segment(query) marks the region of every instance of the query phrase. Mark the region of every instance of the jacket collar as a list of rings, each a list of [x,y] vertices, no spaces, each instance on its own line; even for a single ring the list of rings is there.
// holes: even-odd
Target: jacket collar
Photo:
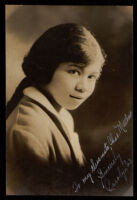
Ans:
[[[23,94],[26,96],[27,96],[32,99],[38,102],[44,106],[45,107],[51,112],[59,118],[60,118],[60,115],[61,113],[64,109],[63,107],[60,111],[60,112],[57,112],[56,110],[44,94],[43,94],[36,88],[31,86],[29,87],[28,87],[23,90]]]
[[[44,94],[40,92],[37,88],[31,86],[29,87],[28,87],[23,90],[23,94],[28,97],[36,101],[42,105],[50,112],[56,116],[62,126],[62,127],[64,130],[68,138],[70,138],[70,133],[69,129],[66,125],[66,124],[62,118],[63,118],[65,112],[65,108],[61,108],[60,112],[57,112],[56,110]]]
[[[50,102],[45,95],[40,92],[39,90],[34,87],[30,86],[32,87],[28,87],[23,90],[23,94],[28,97],[38,102],[42,105],[57,117],[61,124],[63,129],[64,129],[64,132],[68,139],[67,142],[68,142],[72,152],[73,157],[74,155],[74,160],[76,160],[76,162],[80,162],[82,161],[77,161],[76,154],[78,154],[74,151],[74,147],[72,147],[72,145],[70,141],[71,141],[71,136],[72,138],[71,133],[72,135],[71,131],[70,133],[68,127],[63,122],[61,118],[62,118],[61,116],[65,110],[64,108],[61,109],[59,113],[58,113]],[[74,139],[77,135],[75,135],[73,134],[73,141]]]

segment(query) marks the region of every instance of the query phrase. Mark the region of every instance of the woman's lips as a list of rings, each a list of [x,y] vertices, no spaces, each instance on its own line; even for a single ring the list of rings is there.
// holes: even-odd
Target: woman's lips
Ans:
[[[70,97],[77,99],[84,99],[82,97],[78,97],[70,95]]]

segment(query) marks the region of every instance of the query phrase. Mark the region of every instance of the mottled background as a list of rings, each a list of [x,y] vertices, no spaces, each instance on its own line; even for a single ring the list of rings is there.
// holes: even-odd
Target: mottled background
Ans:
[[[128,114],[132,109],[132,103],[133,99],[132,94],[132,47],[133,37],[132,33],[133,25],[133,6],[49,6],[45,5],[39,6],[23,5],[7,5],[6,8],[6,101],[8,101],[13,93],[17,85],[24,76],[21,67],[22,61],[24,56],[28,51],[35,39],[43,33],[46,29],[59,23],[74,22],[81,24],[89,28],[93,32],[108,56],[106,66],[104,67],[102,75],[91,98],[86,101],[80,108],[72,112],[75,120],[75,129],[79,134],[82,147],[87,159],[93,158],[96,159],[101,153],[103,149],[103,145],[106,140],[107,135],[114,130],[113,126],[120,120],[124,119],[124,114]],[[127,125],[127,133],[121,135],[118,141],[113,146],[113,148],[116,153],[120,153],[123,159],[132,158],[132,121],[131,119]],[[128,181],[129,183],[124,182],[123,185],[126,185],[127,194],[131,195],[130,186],[132,181]],[[132,168],[127,173],[129,179],[132,180]],[[102,165],[107,161],[103,160]],[[118,187],[117,190],[121,190]]]

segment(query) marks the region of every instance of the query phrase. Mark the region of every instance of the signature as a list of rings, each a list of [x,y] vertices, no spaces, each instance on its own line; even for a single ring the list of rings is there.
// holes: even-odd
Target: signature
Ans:
[[[127,183],[127,178],[126,174],[128,170],[128,169],[132,163],[131,159],[129,157],[127,160],[123,160],[120,154],[118,153],[116,156],[112,149],[113,157],[113,159],[112,160],[104,171],[102,169],[98,168],[97,173],[98,173],[98,177],[101,181],[101,182],[103,189],[105,189],[110,192],[116,189],[116,187],[121,178],[125,178],[124,179]],[[110,171],[115,165],[116,167],[116,176],[110,180],[108,177],[108,175]],[[119,166],[116,166],[118,159],[120,162]]]
[[[113,150],[113,144],[117,142],[120,137],[122,133],[127,133],[127,128],[125,127],[129,124],[128,123],[132,116],[132,112],[130,111],[128,115],[126,114],[124,114],[124,118],[122,121],[118,120],[117,124],[113,126],[113,127],[116,132],[114,133],[111,132],[106,138],[106,142],[104,144],[104,149],[98,158],[94,161],[92,157],[90,160],[90,170],[92,171],[88,171],[86,175],[79,181],[79,183],[74,182],[72,186],[75,192],[77,192],[80,190],[81,186],[81,184],[85,184],[89,179],[92,184],[95,184],[95,182],[93,178],[93,174],[95,174],[95,172],[98,179],[101,183],[102,188],[106,190],[107,191],[111,192],[116,189],[116,187],[122,178],[127,182],[127,175],[126,175],[130,166],[132,163],[131,159],[129,157],[127,160],[123,160],[119,152],[117,155]],[[108,151],[112,153],[112,159],[106,167],[105,169],[103,168],[104,169],[99,168],[99,164],[101,163],[102,159],[105,159],[105,157]],[[112,173],[112,169],[115,169],[115,175],[112,176],[114,177],[109,178],[110,173]]]
[[[111,192],[115,190],[117,185],[121,178],[125,178],[124,179],[127,183],[127,178],[126,174],[128,170],[128,167],[123,168],[125,169],[120,169],[120,168],[118,165],[116,169],[117,169],[117,174],[115,178],[113,178],[110,182],[110,179],[106,177],[105,178],[105,179],[101,181],[102,185],[103,188],[107,190],[105,191],[107,191]],[[131,164],[131,159],[128,159],[128,165]]]

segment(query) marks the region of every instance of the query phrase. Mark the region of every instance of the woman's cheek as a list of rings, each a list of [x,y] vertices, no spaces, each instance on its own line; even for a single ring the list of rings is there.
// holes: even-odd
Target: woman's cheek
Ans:
[[[91,84],[89,92],[89,96],[93,94],[92,93],[94,92],[95,87],[95,83],[94,83],[92,84]]]

